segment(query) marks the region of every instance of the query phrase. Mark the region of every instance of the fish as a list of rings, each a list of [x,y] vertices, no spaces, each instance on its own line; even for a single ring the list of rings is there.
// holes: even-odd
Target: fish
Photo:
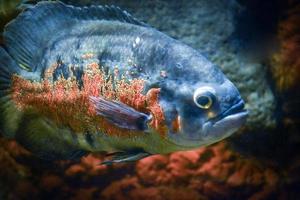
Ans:
[[[107,157],[102,164],[108,164],[136,161],[149,156],[159,154],[168,154],[173,152],[190,150],[213,144],[230,136],[245,123],[248,115],[244,102],[237,88],[222,72],[219,67],[211,62],[198,51],[178,40],[172,38],[135,18],[127,12],[116,6],[101,5],[85,7],[76,7],[58,2],[40,2],[26,9],[4,27],[3,38],[4,43],[0,48],[0,129],[3,136],[14,139],[38,157],[49,160],[72,159],[76,160],[91,152],[105,153]]]

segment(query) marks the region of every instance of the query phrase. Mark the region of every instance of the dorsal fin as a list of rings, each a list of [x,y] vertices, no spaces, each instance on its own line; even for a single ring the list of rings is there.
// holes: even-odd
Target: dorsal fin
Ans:
[[[133,24],[135,25],[149,27],[145,23],[141,22],[134,18],[128,13],[115,6],[102,6],[80,7],[76,7],[64,4],[60,2],[41,2],[35,5],[37,6],[27,8],[15,19],[6,26],[3,34],[4,38],[4,43],[9,54],[18,63],[20,68],[26,69],[28,71],[34,71],[34,63],[38,62],[42,55],[41,48],[47,47],[47,43],[62,34],[66,34],[66,30],[64,33],[59,32],[61,29],[70,28],[74,25],[80,23],[93,20],[96,21],[105,20],[112,21],[116,21]]]

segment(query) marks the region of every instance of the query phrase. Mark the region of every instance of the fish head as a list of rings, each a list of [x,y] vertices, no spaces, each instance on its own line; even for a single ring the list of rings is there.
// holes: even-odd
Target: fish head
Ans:
[[[182,69],[181,75],[171,75],[176,72],[176,68],[171,72],[169,78],[165,80],[164,85],[161,89],[160,100],[160,104],[164,112],[166,123],[168,127],[168,139],[175,144],[185,147],[198,147],[208,145],[219,141],[229,136],[233,133],[245,123],[248,113],[244,108],[245,104],[238,90],[232,82],[226,78],[219,68],[203,58],[199,59],[190,59],[188,69]],[[198,64],[198,67],[193,67]],[[203,66],[201,69],[201,63]]]

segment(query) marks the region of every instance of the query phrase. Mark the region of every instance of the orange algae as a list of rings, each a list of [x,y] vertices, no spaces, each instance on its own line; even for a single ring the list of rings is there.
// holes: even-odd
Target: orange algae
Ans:
[[[96,113],[94,105],[90,101],[90,96],[102,96],[107,99],[120,101],[125,104],[141,112],[150,113],[154,116],[149,125],[163,136],[167,130],[164,120],[163,112],[158,102],[159,89],[153,89],[148,92],[147,95],[143,95],[142,92],[144,85],[144,80],[140,79],[133,79],[130,83],[123,79],[113,81],[111,78],[107,80],[104,76],[104,72],[100,69],[98,63],[91,63],[87,65],[84,75],[82,77],[83,86],[80,88],[74,76],[67,79],[61,77],[54,82],[51,80],[53,72],[60,64],[58,63],[50,67],[45,73],[45,78],[39,82],[34,82],[23,78],[17,75],[13,75],[12,80],[12,99],[20,110],[33,109],[38,113],[52,120],[61,127],[68,127],[75,132],[79,133],[100,131],[110,135],[127,136],[141,134],[139,131],[132,131],[120,128],[112,124]],[[70,72],[74,66],[70,66]],[[118,70],[114,70],[114,73],[118,73]]]

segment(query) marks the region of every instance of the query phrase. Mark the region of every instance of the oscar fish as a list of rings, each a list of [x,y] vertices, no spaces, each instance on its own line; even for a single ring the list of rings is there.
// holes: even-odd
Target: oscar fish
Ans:
[[[102,163],[105,164],[135,161],[151,155],[168,153],[193,149],[212,144],[229,136],[245,123],[248,113],[244,108],[244,102],[234,84],[223,74],[219,68],[194,49],[138,20],[118,7],[108,6],[75,7],[58,2],[40,2],[26,9],[6,26],[3,33],[4,44],[0,49],[0,130],[4,136],[15,139],[34,154],[42,158],[51,160],[62,159],[77,159],[90,152],[106,152],[111,157]]]

